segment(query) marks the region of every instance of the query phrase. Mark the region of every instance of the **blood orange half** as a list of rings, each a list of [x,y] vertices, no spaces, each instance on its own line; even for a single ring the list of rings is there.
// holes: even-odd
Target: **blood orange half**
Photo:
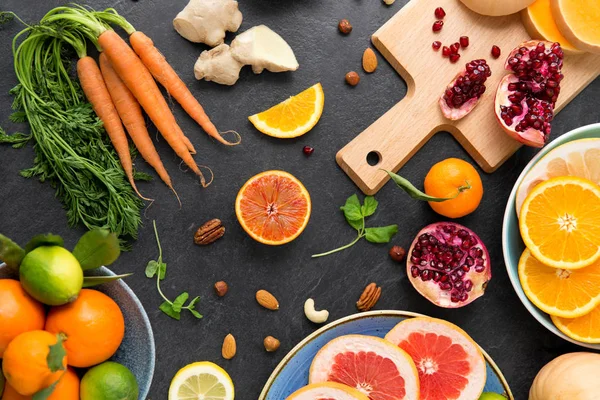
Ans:
[[[309,220],[311,212],[311,200],[308,192],[299,180],[287,172],[273,170],[261,173],[248,180],[239,191],[235,206],[237,218],[244,230],[254,239],[262,243],[270,245],[280,245],[290,242],[300,235],[305,228]]]
[[[420,400],[478,400],[483,390],[486,379],[486,364],[478,345],[460,328],[446,321],[427,317],[418,317],[404,320],[395,326],[386,336],[386,340],[397,345],[411,356],[418,370],[420,381]]]
[[[331,382],[312,384],[304,387],[298,390],[288,397],[286,400],[369,400],[369,398],[364,394],[356,389],[347,386],[342,384]]]
[[[328,343],[318,352],[313,361],[310,369],[309,378],[309,383],[335,382],[347,385],[356,389],[368,396],[372,400],[419,400],[419,384],[418,373],[411,358],[407,353],[388,341],[375,337],[359,335],[346,335],[334,339]]]

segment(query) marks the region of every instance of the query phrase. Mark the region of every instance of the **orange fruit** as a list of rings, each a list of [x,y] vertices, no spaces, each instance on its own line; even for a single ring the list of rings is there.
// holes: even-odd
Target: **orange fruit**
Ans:
[[[25,292],[19,281],[10,279],[0,279],[0,358],[2,358],[4,352],[10,341],[20,334],[28,331],[37,330],[42,330],[45,322],[45,311],[44,306]]]
[[[235,205],[236,215],[243,229],[254,239],[262,243],[270,245],[280,245],[290,242],[300,235],[308,223],[311,212],[311,200],[308,192],[299,180],[287,172],[273,170],[263,172],[249,179],[240,190],[237,196]]]
[[[125,328],[123,315],[118,305],[108,296],[98,291],[89,289],[82,289],[77,300],[71,303],[51,309],[48,315],[45,328],[48,332],[65,334],[67,338],[64,343],[67,353],[69,365],[82,368],[93,366],[109,359],[117,350],[123,340]]]
[[[519,278],[524,291],[529,300],[546,313],[567,318],[574,318],[587,314],[600,304],[600,261],[585,268],[576,270],[567,270],[550,267],[543,264],[532,256],[531,252],[526,249],[520,259],[518,269]]]
[[[600,259],[600,187],[591,181],[577,177],[556,177],[543,182],[536,186],[529,194],[523,204],[520,214],[519,222],[521,234],[525,244],[535,258],[544,264],[555,268],[568,269],[578,269],[591,265]]]
[[[597,306],[589,313],[577,318],[564,318],[555,316],[551,316],[552,321],[558,329],[571,338],[584,343],[592,343],[596,344],[600,343],[600,307]]]
[[[470,164],[463,160],[455,158],[449,158],[436,164],[431,168],[426,177],[424,183],[425,193],[430,196],[441,198],[448,198],[456,196],[455,198],[441,202],[428,202],[432,209],[439,214],[451,218],[459,218],[467,215],[476,210],[481,201],[483,194],[483,185],[479,174],[475,168]]]
[[[48,398],[48,400],[79,400],[79,378],[73,369],[69,368],[62,375],[52,393]],[[32,396],[24,396],[20,394],[11,386],[7,384],[0,400],[32,400]]]
[[[7,382],[21,395],[30,396],[51,385],[63,376],[64,370],[58,370],[55,372],[51,372],[48,366],[47,358],[50,351],[50,346],[57,344],[57,336],[46,331],[36,330],[23,333],[13,339],[5,350],[2,364],[3,372]],[[64,357],[61,362],[66,369],[67,357]]]

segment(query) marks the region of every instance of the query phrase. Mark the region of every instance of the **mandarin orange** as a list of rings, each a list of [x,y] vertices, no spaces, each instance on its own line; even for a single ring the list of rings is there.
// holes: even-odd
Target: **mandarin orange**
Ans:
[[[52,393],[48,398],[48,400],[79,400],[79,378],[73,369],[68,368],[66,372],[62,375]],[[32,396],[25,396],[21,395],[11,386],[7,384],[0,400],[32,400]]]

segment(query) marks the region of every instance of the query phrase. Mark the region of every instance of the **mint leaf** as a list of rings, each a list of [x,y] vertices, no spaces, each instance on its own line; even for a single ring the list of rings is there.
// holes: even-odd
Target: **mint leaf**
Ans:
[[[201,297],[197,296],[193,299],[192,299],[186,308],[190,309],[190,310],[195,308],[196,303],[201,299],[199,298]]]
[[[172,308],[175,312],[181,312],[181,310],[183,306],[189,297],[189,294],[186,292],[184,292],[181,294],[173,301]]]
[[[362,219],[358,220],[347,220],[347,223],[355,229],[360,232],[363,228],[364,220]]]
[[[364,200],[364,203],[362,207],[361,205],[361,211],[363,216],[366,217],[370,216],[374,214],[378,206],[378,203],[376,199],[372,196],[366,196]]]
[[[57,343],[53,345],[49,346],[49,352],[47,358],[47,364],[49,369],[52,373],[56,372],[60,370],[65,370],[65,366],[63,364],[63,360],[66,355],[66,351],[63,345],[63,343],[66,337],[64,334],[57,334]]]
[[[388,243],[391,239],[398,231],[398,225],[388,225],[390,226],[365,228],[365,236],[366,240],[372,243]]]
[[[45,246],[55,246],[64,247],[64,243],[63,239],[59,236],[55,235],[48,233],[50,234],[42,234],[34,236],[25,246],[25,252],[28,253],[32,251],[38,247]]]
[[[95,229],[86,233],[80,238],[73,251],[73,255],[77,258],[83,270],[87,270],[109,265],[116,261],[120,254],[120,250],[119,241],[116,235],[105,229]]]
[[[158,266],[158,271],[160,279],[160,280],[164,280],[166,275],[166,271],[167,265],[166,263],[160,262]]]
[[[176,320],[180,320],[180,313],[179,311],[175,311],[172,306],[168,301],[164,301],[159,307],[160,310],[167,315],[172,318]]]
[[[347,221],[353,221],[362,220],[363,216],[361,211],[361,207],[360,202],[357,195],[355,194],[347,198],[345,205],[339,208],[343,211]]]
[[[125,278],[133,275],[133,273],[124,274],[111,276],[85,276],[83,282],[83,287],[86,288],[96,286],[105,283],[107,283]]]
[[[159,267],[159,263],[154,260],[152,260],[148,262],[148,263],[145,270],[145,274],[148,278],[152,278],[155,276],[158,271]]]
[[[194,309],[189,308],[191,309],[188,310],[192,313],[192,315],[198,319],[204,318],[203,317],[203,315],[198,312]]]

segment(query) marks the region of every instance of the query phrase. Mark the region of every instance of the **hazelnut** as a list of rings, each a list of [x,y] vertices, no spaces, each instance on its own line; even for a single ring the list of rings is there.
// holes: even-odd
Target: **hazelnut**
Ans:
[[[405,249],[399,246],[394,246],[390,249],[389,254],[392,259],[397,262],[401,262],[405,259],[406,253]]]
[[[228,291],[228,287],[227,283],[223,281],[220,281],[215,283],[214,288],[217,295],[217,296],[221,297],[225,296]]]
[[[352,30],[352,26],[348,20],[347,19],[343,19],[339,21],[338,28],[341,33],[346,35],[350,33]]]
[[[280,341],[272,336],[268,336],[264,339],[263,343],[266,351],[269,352],[273,352],[277,350],[280,346]]]
[[[348,84],[352,86],[356,86],[359,82],[360,81],[360,77],[357,72],[353,71],[346,73],[345,79],[347,83]]]

